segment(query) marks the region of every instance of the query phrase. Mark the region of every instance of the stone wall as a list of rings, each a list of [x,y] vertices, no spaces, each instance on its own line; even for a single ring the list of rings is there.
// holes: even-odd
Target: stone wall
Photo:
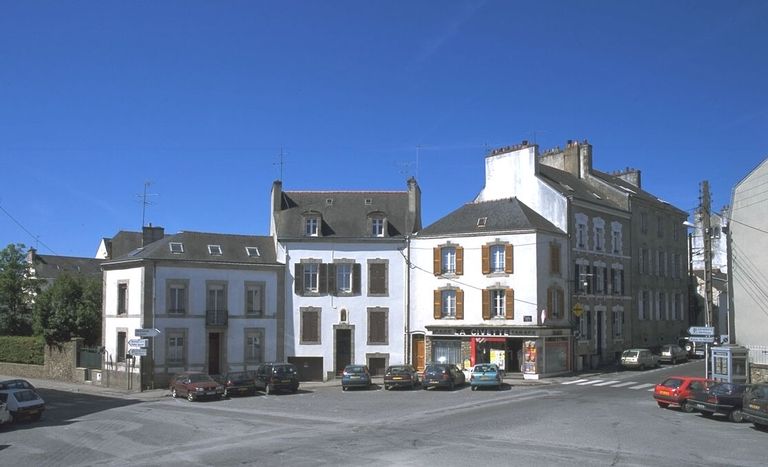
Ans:
[[[45,366],[43,365],[24,364],[0,362],[0,375],[11,376],[22,378],[41,379],[45,379]]]
[[[750,383],[768,383],[768,365],[756,364],[750,364]]]

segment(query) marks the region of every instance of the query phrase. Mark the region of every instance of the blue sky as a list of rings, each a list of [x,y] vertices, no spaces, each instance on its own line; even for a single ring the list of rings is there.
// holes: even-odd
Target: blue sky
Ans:
[[[405,190],[407,177],[415,175],[423,191],[423,222],[427,225],[472,199],[483,186],[485,151],[529,139],[545,150],[575,138],[592,142],[595,167],[606,172],[630,166],[643,170],[643,187],[684,210],[697,206],[700,180],[710,180],[715,209],[729,202],[731,188],[768,154],[768,1],[285,1],[0,1],[0,248],[11,242],[37,246],[41,253],[93,257],[101,238],[141,227],[143,183],[151,181],[146,220],[171,232],[183,230],[267,235],[271,183],[280,177],[279,154],[284,151],[283,181],[285,190]]]

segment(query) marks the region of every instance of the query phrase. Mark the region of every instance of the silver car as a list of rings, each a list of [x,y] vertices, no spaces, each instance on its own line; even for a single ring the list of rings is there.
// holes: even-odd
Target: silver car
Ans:
[[[647,368],[658,367],[659,365],[659,356],[655,354],[648,349],[631,349],[623,351],[621,358],[621,365],[626,368],[638,368],[642,370]]]
[[[688,355],[686,350],[677,345],[670,344],[668,345],[662,345],[660,352],[660,361],[667,363],[675,364],[679,362],[688,360]]]

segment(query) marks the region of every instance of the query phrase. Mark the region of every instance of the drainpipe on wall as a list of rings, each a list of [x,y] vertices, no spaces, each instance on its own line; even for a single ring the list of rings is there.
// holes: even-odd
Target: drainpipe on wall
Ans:
[[[405,351],[404,360],[404,364],[411,364],[411,353],[410,349],[411,345],[410,338],[410,272],[411,268],[410,253],[410,235],[406,235],[406,268],[405,305],[404,336],[405,334],[404,353]]]

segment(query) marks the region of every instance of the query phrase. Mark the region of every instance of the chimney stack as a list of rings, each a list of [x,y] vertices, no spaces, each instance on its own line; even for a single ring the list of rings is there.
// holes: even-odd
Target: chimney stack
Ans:
[[[164,227],[153,227],[150,222],[149,226],[144,226],[142,230],[142,247],[145,247],[150,244],[160,239],[164,238]]]

